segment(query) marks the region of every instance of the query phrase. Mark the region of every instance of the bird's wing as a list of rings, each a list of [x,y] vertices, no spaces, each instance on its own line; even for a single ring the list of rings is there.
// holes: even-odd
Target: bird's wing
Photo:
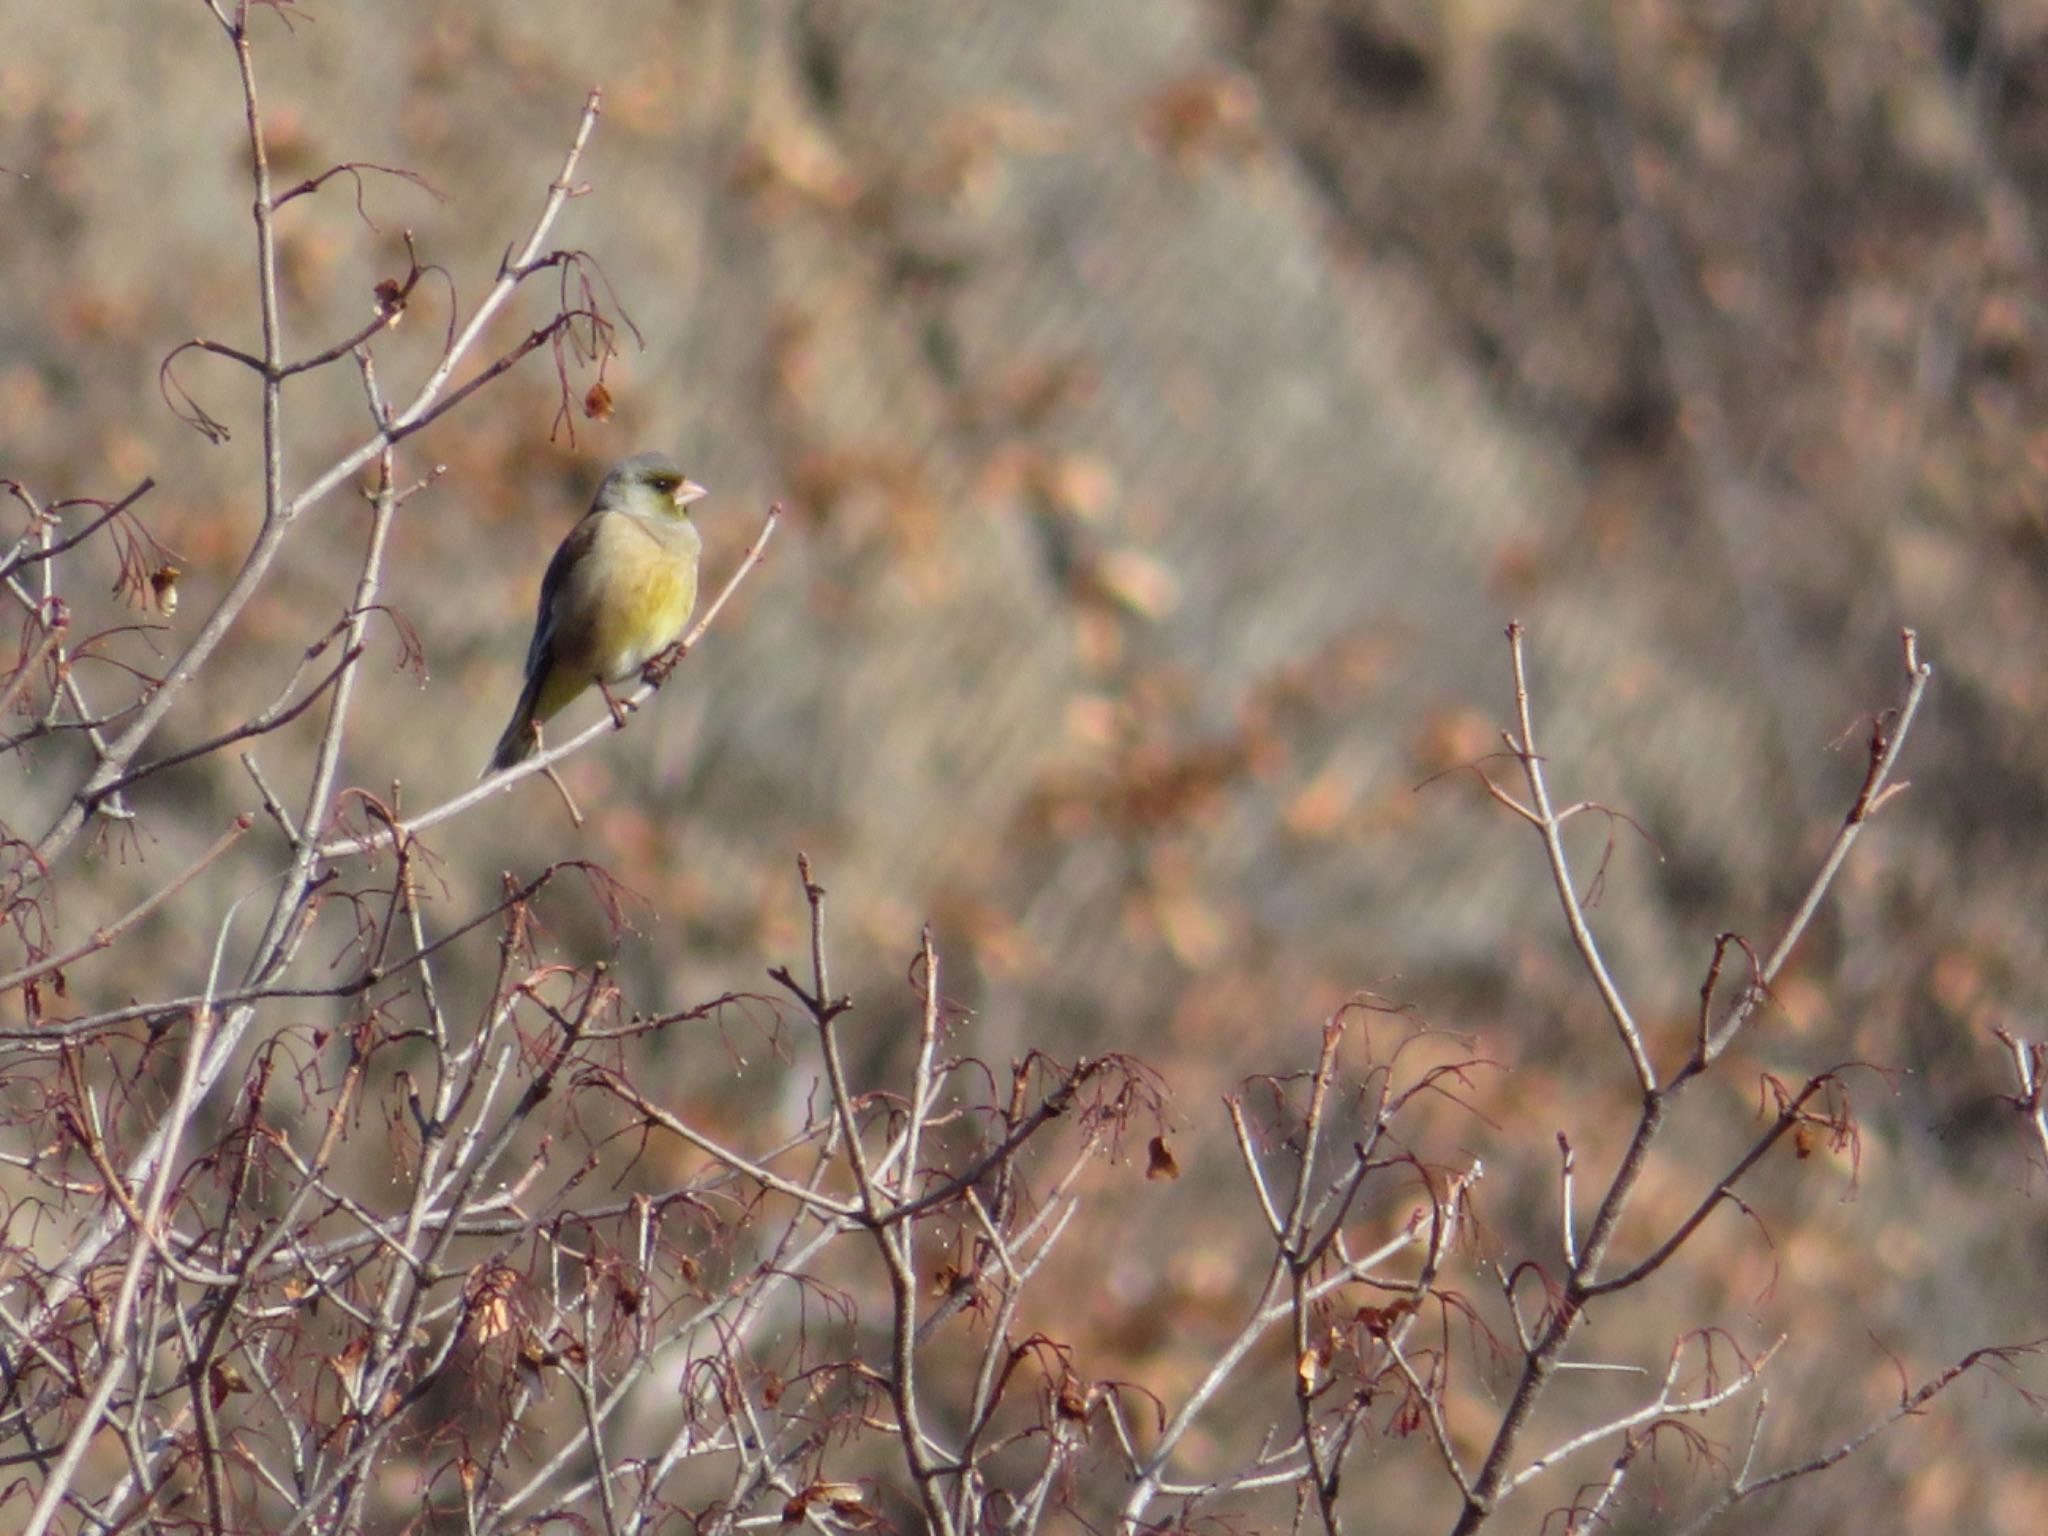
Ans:
[[[578,522],[557,548],[544,574],[538,601],[536,620],[526,663],[526,673],[530,678],[542,670],[552,651],[558,622],[557,605],[572,570],[589,550],[597,536],[604,516],[594,509]]]

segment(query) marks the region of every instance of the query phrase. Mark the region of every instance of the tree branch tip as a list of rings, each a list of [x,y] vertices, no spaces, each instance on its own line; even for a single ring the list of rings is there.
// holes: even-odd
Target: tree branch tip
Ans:
[[[799,851],[797,855],[798,872],[807,898],[815,906],[827,893],[826,888],[814,879],[811,862],[807,853]]]

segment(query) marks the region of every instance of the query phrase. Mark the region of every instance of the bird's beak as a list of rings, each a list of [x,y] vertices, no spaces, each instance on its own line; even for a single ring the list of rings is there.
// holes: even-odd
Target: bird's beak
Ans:
[[[679,508],[685,507],[703,498],[707,493],[706,487],[685,478],[676,488],[672,494],[672,499],[675,506]]]

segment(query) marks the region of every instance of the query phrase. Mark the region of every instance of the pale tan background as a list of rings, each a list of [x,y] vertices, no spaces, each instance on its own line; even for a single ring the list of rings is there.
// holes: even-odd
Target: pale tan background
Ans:
[[[1534,842],[1458,778],[1417,785],[1494,747],[1508,708],[1503,622],[1529,624],[1541,722],[1563,793],[1625,808],[1662,854],[1623,834],[1596,915],[1654,1032],[1676,1050],[1716,930],[1768,937],[1861,775],[1859,715],[1896,698],[1896,627],[1915,623],[1940,675],[1902,800],[1873,833],[1702,1146],[1747,1127],[1756,1077],[1860,1056],[1910,1072],[1868,1096],[1863,1198],[1845,1208],[1785,1177],[1814,1254],[1788,1256],[1801,1318],[1855,1296],[1854,1321],[1787,1366],[1823,1423],[1881,1407],[1891,1382],[1865,1328],[1925,1369],[1970,1343],[2040,1332],[2038,1206],[2002,1115],[1990,1024],[2041,1028],[2045,673],[2038,106],[2048,51],[2038,6],[1634,6],[1160,0],[854,4],[372,2],[260,26],[259,64],[283,177],[347,158],[415,168],[449,198],[372,176],[366,229],[339,185],[284,217],[290,337],[305,349],[360,322],[408,227],[471,303],[535,208],[591,84],[608,103],[558,240],[596,255],[644,339],[611,376],[619,414],[549,442],[556,397],[545,359],[405,453],[448,472],[406,510],[389,598],[419,630],[431,677],[378,669],[347,771],[418,808],[467,786],[511,703],[538,570],[607,460],[661,445],[715,490],[704,519],[716,577],[778,497],[792,512],[772,561],[648,714],[568,774],[595,821],[579,834],[532,782],[439,837],[451,915],[508,869],[600,857],[648,902],[621,963],[651,1007],[757,984],[797,938],[792,854],[808,849],[835,897],[845,978],[887,1018],[918,921],[930,916],[987,1054],[1135,1050],[1166,1074],[1200,1189],[1106,1191],[1113,1220],[1230,1194],[1215,1098],[1245,1072],[1302,1060],[1321,1012],[1360,986],[1402,998],[1514,1069],[1493,1114],[1515,1115],[1490,1193],[1504,1231],[1548,1197],[1548,1135],[1621,1094],[1620,1066],[1564,953]],[[254,524],[254,396],[227,365],[188,361],[181,376],[238,435],[210,449],[163,408],[156,363],[191,334],[254,345],[251,250],[232,57],[200,4],[10,3],[0,13],[0,164],[29,175],[0,185],[0,471],[51,495],[114,495],[151,473],[150,525],[186,558],[184,627],[226,579]],[[1916,1477],[1931,1459],[1997,1466],[2021,1420],[2005,1398],[1972,1399],[1799,1507],[1801,1529],[1858,1529],[1910,1484],[1914,1524],[2012,1530],[2012,1481]],[[363,517],[337,495],[166,745],[228,724],[296,661],[309,612],[339,613]],[[108,911],[252,800],[240,774],[193,770],[145,796],[149,864],[101,860]],[[293,390],[289,471],[305,477],[361,430],[360,390],[340,373]],[[55,750],[0,782],[6,821],[37,832],[76,766]],[[394,391],[444,323],[433,282],[381,357]],[[1173,1350],[1106,1321],[1101,1346],[1170,1377]],[[1179,1274],[1140,1277],[1116,1308],[1172,1301]],[[563,916],[564,946],[596,952],[603,925]],[[282,777],[304,740],[264,747]],[[265,865],[221,872],[228,898]]]

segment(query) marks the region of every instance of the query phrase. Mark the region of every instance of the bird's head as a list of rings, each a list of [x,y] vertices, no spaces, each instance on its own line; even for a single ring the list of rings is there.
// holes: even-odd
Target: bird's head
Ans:
[[[611,470],[598,494],[597,503],[655,515],[686,516],[688,506],[706,495],[705,488],[688,478],[674,459],[661,453],[645,453],[624,460]]]

